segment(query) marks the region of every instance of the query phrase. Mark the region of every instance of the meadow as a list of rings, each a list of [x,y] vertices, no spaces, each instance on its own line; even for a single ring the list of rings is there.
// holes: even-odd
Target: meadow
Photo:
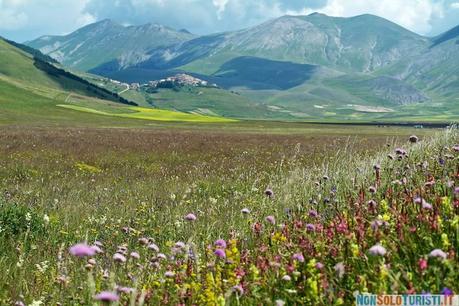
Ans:
[[[459,152],[457,130],[416,130],[405,128],[383,128],[240,122],[226,126],[166,123],[133,128],[105,128],[66,126],[0,126],[0,236],[1,254],[0,305],[157,305],[161,303],[169,305],[351,305],[356,292],[385,293],[457,293],[459,274]],[[415,132],[419,138],[409,138]]]

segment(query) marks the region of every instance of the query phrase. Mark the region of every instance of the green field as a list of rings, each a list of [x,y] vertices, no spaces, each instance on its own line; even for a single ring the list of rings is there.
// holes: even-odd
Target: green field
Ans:
[[[119,107],[120,109],[116,112],[107,112],[91,108],[74,105],[62,104],[58,104],[57,106],[62,108],[85,112],[95,114],[107,116],[121,117],[126,118],[147,120],[160,121],[194,122],[197,123],[207,123],[236,122],[236,120],[222,118],[220,117],[214,117],[176,112],[166,110],[137,107]]]
[[[208,116],[148,108],[139,108],[128,106],[108,100],[113,97],[76,79],[47,70],[46,66],[29,54],[15,47],[0,39],[0,101],[0,124],[50,124],[54,125],[75,123],[79,124],[108,125],[143,125],[145,121],[172,121],[201,123],[234,122],[235,120],[222,118],[215,116]],[[109,90],[116,90],[116,88],[109,88]],[[104,112],[107,108],[111,111]]]

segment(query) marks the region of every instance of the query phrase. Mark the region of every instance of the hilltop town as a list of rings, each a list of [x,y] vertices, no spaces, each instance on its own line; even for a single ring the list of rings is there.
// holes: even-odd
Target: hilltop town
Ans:
[[[129,84],[110,79],[111,82],[117,85],[125,86],[131,90],[138,90],[141,88],[153,89],[166,88],[172,89],[173,88],[178,88],[187,86],[196,87],[212,87],[216,88],[219,86],[216,84],[210,84],[206,81],[192,76],[187,74],[180,73],[173,76],[162,79],[150,81],[144,84],[137,83],[133,83]]]

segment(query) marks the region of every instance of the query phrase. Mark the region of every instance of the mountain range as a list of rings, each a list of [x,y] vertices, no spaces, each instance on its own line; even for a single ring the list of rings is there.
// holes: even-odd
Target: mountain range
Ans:
[[[349,18],[333,17],[315,13],[307,16],[284,16],[253,27],[237,31],[200,36],[193,35],[185,30],[178,31],[160,25],[124,26],[108,20],[89,25],[66,36],[46,36],[26,43],[31,47],[36,48],[69,67],[127,82],[146,82],[184,72],[219,85],[223,89],[235,92],[250,103],[261,104],[281,117],[291,113],[291,119],[333,118],[340,120],[357,120],[365,118],[377,120],[390,120],[398,118],[417,118],[445,120],[459,116],[459,26],[436,37],[421,36],[385,19],[372,15],[362,15]],[[219,109],[205,101],[206,107],[219,115]],[[238,117],[237,113],[230,115]]]

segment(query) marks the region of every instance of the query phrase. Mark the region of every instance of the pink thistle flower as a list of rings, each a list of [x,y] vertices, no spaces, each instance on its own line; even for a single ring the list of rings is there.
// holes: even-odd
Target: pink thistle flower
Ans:
[[[140,238],[138,239],[140,240],[138,240],[140,244],[145,245],[147,245],[149,243],[149,239],[144,237]]]
[[[239,295],[240,296],[242,296],[244,294],[244,290],[242,286],[240,285],[236,285],[232,287],[232,292],[233,292]]]
[[[197,218],[195,214],[191,213],[190,213],[185,216],[185,220],[190,221],[195,221]]]
[[[103,251],[98,245],[94,245],[90,247],[97,253],[98,254],[104,253],[103,252]]]
[[[97,253],[96,252],[92,247],[88,245],[83,243],[79,243],[69,248],[69,250],[70,254],[77,257],[82,257],[93,256]]]
[[[308,214],[310,217],[314,218],[318,217],[318,214],[316,210],[310,210]]]
[[[140,259],[140,256],[138,252],[131,252],[130,254],[130,258],[131,257],[135,259]]]
[[[324,266],[321,262],[317,262],[315,266],[317,268],[315,269],[321,270],[325,267]]]
[[[226,249],[225,248],[227,247],[226,241],[222,239],[219,239],[215,241],[214,245],[220,248]]]
[[[273,216],[267,216],[265,220],[269,223],[270,223],[274,225],[275,223],[275,217]]]
[[[167,258],[167,256],[166,255],[162,253],[158,253],[156,257],[159,259],[166,260]]]
[[[303,254],[299,253],[297,253],[293,255],[292,258],[292,259],[297,261],[300,262],[304,262],[305,260]]]
[[[126,262],[126,257],[123,255],[119,253],[115,253],[113,256],[114,261],[122,263]]]
[[[154,243],[152,243],[148,245],[148,249],[152,250],[156,252],[159,252],[160,250],[158,246]]]
[[[443,260],[447,259],[447,254],[443,251],[440,249],[435,249],[430,252],[429,257],[436,257]]]
[[[423,199],[424,198],[417,197],[414,199],[414,203],[417,204],[421,204],[423,209],[430,210],[432,209],[432,205]]]
[[[419,139],[418,138],[416,135],[412,135],[409,137],[409,141],[412,143],[417,143]]]
[[[306,227],[307,230],[311,232],[315,231],[316,228],[314,224],[307,224]]]
[[[377,204],[376,201],[372,200],[369,200],[368,202],[368,206],[373,209],[376,208]]]
[[[334,267],[336,273],[339,278],[342,278],[344,275],[345,271],[345,267],[343,263],[341,262],[339,263],[337,263]]]
[[[385,248],[382,246],[378,244],[376,244],[369,249],[369,253],[374,256],[384,256],[386,253],[387,252]]]
[[[127,287],[123,287],[119,286],[116,288],[117,292],[122,293],[129,294],[133,292],[134,290],[133,288]]]
[[[288,275],[284,275],[282,278],[282,280],[287,281],[291,281],[291,277]]]
[[[96,300],[108,303],[113,302],[115,302],[119,300],[119,296],[116,293],[108,291],[103,291],[96,295],[94,298]]]
[[[226,258],[226,254],[224,250],[222,249],[216,249],[214,252],[215,255],[220,258]]]
[[[246,214],[250,214],[250,210],[247,208],[243,208],[241,211],[241,213]]]
[[[177,242],[173,245],[175,246],[173,247],[181,249],[185,248],[186,245],[184,245],[186,244],[180,241]]]
[[[426,270],[428,267],[428,263],[426,259],[422,258],[420,258],[418,262],[419,268],[422,271]]]

